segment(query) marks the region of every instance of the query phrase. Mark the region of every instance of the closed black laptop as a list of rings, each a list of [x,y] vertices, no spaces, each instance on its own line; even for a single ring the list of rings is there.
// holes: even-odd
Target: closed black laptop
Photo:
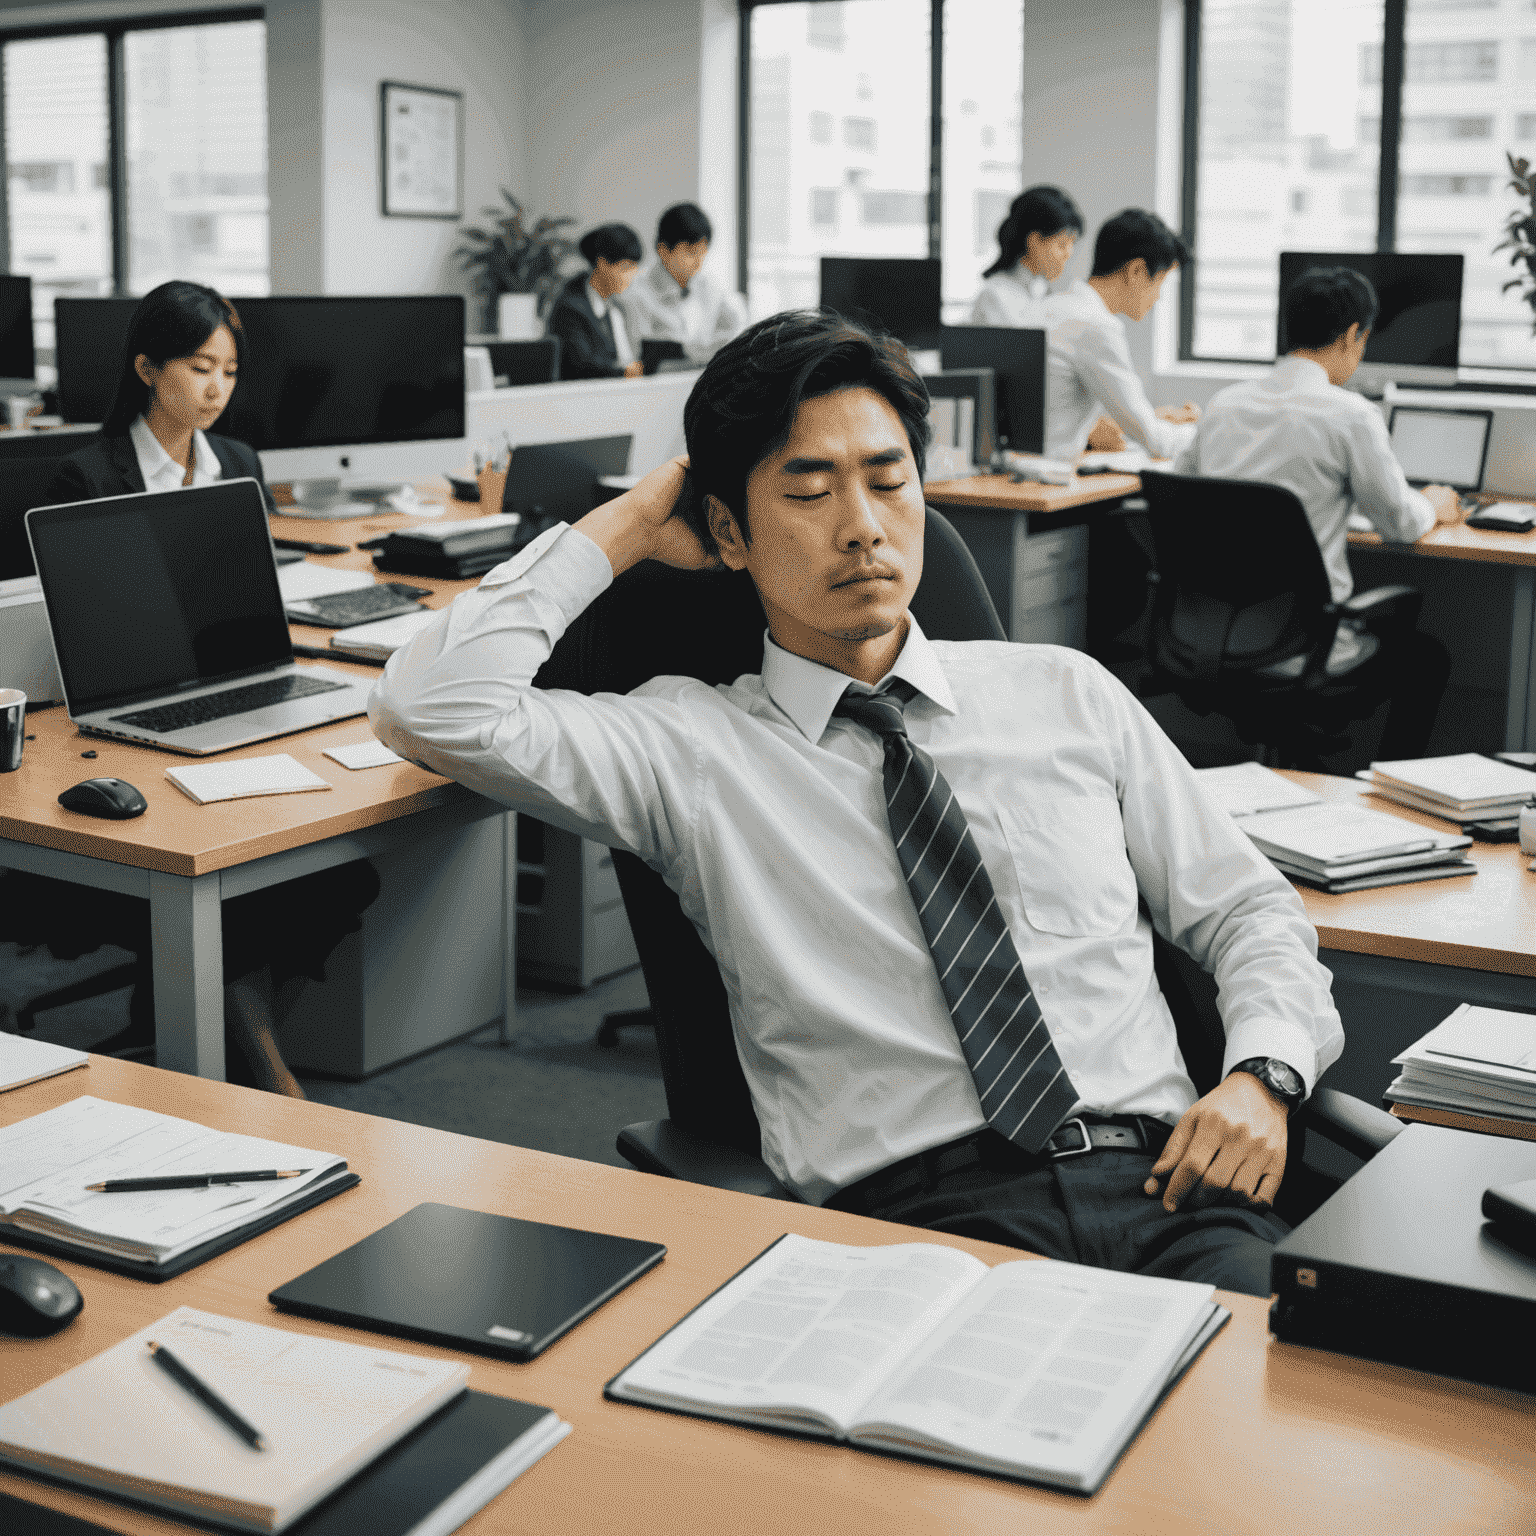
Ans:
[[[663,1245],[425,1202],[384,1228],[271,1293],[268,1299],[279,1309],[319,1319],[497,1355],[527,1362],[665,1256]]]
[[[1536,1393],[1536,1258],[1504,1238],[1482,1213],[1485,1190],[1536,1178],[1536,1143],[1424,1125],[1410,1125],[1320,1208],[1277,1245],[1271,1264],[1276,1298],[1270,1322],[1276,1338]]]

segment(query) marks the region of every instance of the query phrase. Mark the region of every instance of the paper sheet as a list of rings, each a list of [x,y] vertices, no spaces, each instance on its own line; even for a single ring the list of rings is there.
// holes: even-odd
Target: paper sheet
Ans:
[[[323,566],[306,560],[280,568],[278,575],[281,594],[285,603],[362,589],[376,584],[374,574],[368,570],[354,570]]]
[[[324,748],[323,753],[349,770],[359,770],[397,763],[405,760],[378,741],[369,741],[355,744]]]
[[[238,798],[331,789],[329,782],[305,767],[288,754],[274,754],[255,758],[167,769],[166,777],[191,798],[201,804]]]
[[[1320,803],[1320,797],[1256,762],[1249,762],[1227,766],[1196,770],[1195,777],[1232,817],[1242,817],[1272,810],[1293,808]]]
[[[0,1033],[0,1092],[21,1086],[88,1064],[88,1053],[20,1035]]]

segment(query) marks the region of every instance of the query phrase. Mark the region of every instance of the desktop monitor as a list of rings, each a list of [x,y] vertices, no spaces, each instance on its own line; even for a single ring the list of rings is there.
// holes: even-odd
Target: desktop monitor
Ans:
[[[33,380],[35,373],[31,278],[26,276],[0,275],[0,379]]]
[[[1464,259],[1460,254],[1357,253],[1287,252],[1279,255],[1277,356],[1290,350],[1284,327],[1284,295],[1302,274],[1315,268],[1343,266],[1359,272],[1373,284],[1380,305],[1357,379],[1366,389],[1389,381],[1453,384],[1458,363]]]
[[[1461,492],[1479,491],[1482,487],[1493,416],[1492,410],[1455,409],[1397,406],[1391,412],[1389,430],[1392,447],[1407,479],[1414,485],[1441,484]]]
[[[995,379],[997,446],[1014,451],[1039,454],[1044,452],[1045,415],[1046,332],[1037,328],[961,326],[941,328],[937,343],[944,369],[992,368]]]
[[[131,320],[139,301],[133,298],[58,298],[54,300],[55,328],[55,360],[60,414],[68,423],[99,424],[105,419],[114,400]]]
[[[820,307],[910,342],[939,329],[941,300],[940,261],[914,258],[856,258],[823,256],[820,261]]]

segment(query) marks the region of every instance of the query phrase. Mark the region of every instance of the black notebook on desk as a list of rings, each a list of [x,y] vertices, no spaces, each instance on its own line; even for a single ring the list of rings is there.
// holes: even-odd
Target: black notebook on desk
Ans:
[[[664,1245],[425,1202],[379,1231],[271,1293],[268,1299],[279,1309],[323,1320],[491,1354],[521,1362],[530,1360],[663,1258]]]

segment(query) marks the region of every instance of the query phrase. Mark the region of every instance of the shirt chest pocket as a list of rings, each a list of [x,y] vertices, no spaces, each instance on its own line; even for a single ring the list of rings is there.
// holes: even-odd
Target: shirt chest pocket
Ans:
[[[1068,937],[1107,936],[1125,930],[1134,920],[1138,899],[1135,876],[1128,859],[1119,804],[1115,798],[1098,796],[1062,801],[1043,811],[1002,808],[1000,816],[1020,889],[1025,916],[1032,927],[1041,932]]]

